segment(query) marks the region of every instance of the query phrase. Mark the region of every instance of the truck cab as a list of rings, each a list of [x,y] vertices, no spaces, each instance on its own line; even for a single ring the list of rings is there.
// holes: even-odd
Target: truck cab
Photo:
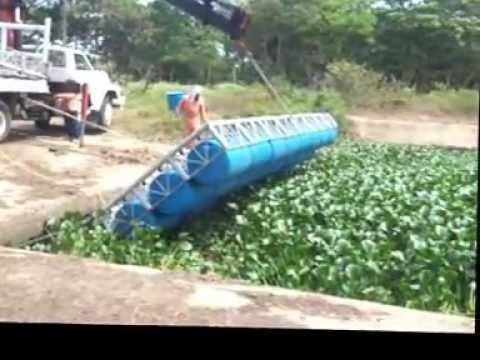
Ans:
[[[106,128],[112,125],[113,109],[123,107],[124,101],[120,87],[112,82],[108,74],[104,71],[95,69],[85,52],[60,44],[52,44],[50,40],[51,34],[51,19],[47,18],[43,24],[25,24],[20,21],[17,3],[12,0],[6,10],[8,17],[0,12],[0,24],[0,143],[7,138],[10,130],[12,121],[17,120],[34,120],[37,127],[42,128],[48,127],[51,117],[64,112],[72,113],[71,109],[56,108],[56,99],[61,98],[61,104],[68,108],[75,104],[80,92],[81,85],[88,84],[90,99],[89,120]],[[25,41],[16,41],[27,37],[21,37],[24,33],[34,34]],[[73,101],[62,101],[69,98]],[[36,101],[30,103],[28,99]],[[16,17],[12,18],[15,11]]]
[[[56,92],[55,88],[60,88],[65,84],[69,83],[86,84],[89,86],[92,105],[90,111],[94,122],[105,127],[109,127],[112,123],[113,109],[123,107],[125,99],[122,94],[120,86],[112,82],[108,74],[104,71],[95,69],[86,53],[82,51],[59,45],[50,45],[48,52],[48,60],[47,77],[52,93]]]

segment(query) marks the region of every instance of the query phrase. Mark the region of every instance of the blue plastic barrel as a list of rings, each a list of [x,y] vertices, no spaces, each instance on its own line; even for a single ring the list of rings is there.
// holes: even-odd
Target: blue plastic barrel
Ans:
[[[215,187],[216,191],[219,196],[223,196],[229,193],[237,191],[247,186],[252,185],[256,183],[269,177],[273,172],[272,167],[276,166],[273,161],[266,162],[264,157],[261,165],[253,166],[237,176],[227,179],[223,181]],[[264,150],[268,148],[262,147]]]
[[[332,145],[338,139],[339,135],[339,129],[337,128],[332,128],[327,131],[328,137],[327,135],[326,145]]]
[[[217,192],[217,186],[204,186],[191,183],[190,187],[194,196],[194,200],[191,204],[188,214],[195,214],[203,212],[210,209],[214,207],[218,200],[219,200],[220,196]]]
[[[327,129],[319,131],[313,133],[315,148],[316,149],[318,149],[327,145],[328,145],[330,136],[329,130]]]
[[[208,208],[214,204],[218,197],[214,189],[206,186],[198,186],[190,182],[185,182],[177,171],[171,170],[159,175],[150,185],[147,190],[148,196],[148,200],[155,212],[168,215],[177,215],[181,216],[198,211],[202,211]]]
[[[178,106],[186,94],[182,91],[169,91],[171,92],[167,92],[167,100],[168,106],[170,111],[175,112]]]
[[[315,150],[314,138],[312,134],[311,132],[300,135],[301,139],[301,153],[308,152]]]
[[[273,156],[272,161],[269,167],[270,169],[270,173],[275,173],[284,166],[286,160],[290,154],[289,143],[285,138],[280,138],[278,139],[273,139],[271,142],[273,150]]]
[[[190,184],[183,179],[177,171],[171,170],[162,173],[156,177],[147,189],[148,199],[151,206],[158,212],[171,215],[179,215],[188,212],[195,200],[195,194],[191,188]]]
[[[276,173],[277,178],[279,176],[291,175],[294,171],[298,165],[299,164],[294,163],[292,164],[286,165],[278,171]]]
[[[314,150],[309,152],[305,152],[299,155],[298,161],[297,165],[301,165],[310,160],[314,158],[315,154]]]
[[[279,139],[275,139],[271,140],[271,142],[273,150],[273,156],[272,160],[275,162],[289,155],[289,150],[288,143],[285,138],[277,138]]]
[[[287,139],[289,150],[289,155],[285,158],[285,162],[283,163],[287,164],[291,165],[291,164],[295,165],[299,162],[298,158],[302,153],[304,140],[302,136],[293,136]]]
[[[285,166],[289,159],[293,154],[291,150],[292,144],[287,138],[280,138],[271,140],[273,151],[273,156],[272,161],[269,165],[270,173],[272,174],[278,171]]]
[[[274,175],[279,171],[286,166],[287,162],[286,163],[285,159],[281,159],[274,162],[270,165],[270,171],[269,175]]]
[[[215,187],[216,194],[220,197],[222,197],[228,194],[237,190],[241,187],[241,183],[235,178],[231,179],[227,179],[222,182],[216,186]]]
[[[304,140],[302,136],[301,135],[297,135],[289,138],[288,139],[290,151],[290,155],[297,154],[301,153],[303,149],[304,144]]]
[[[193,177],[194,181],[202,185],[219,185],[226,180],[239,175],[250,168],[252,164],[252,158],[250,148],[246,147],[225,151],[222,145],[216,140],[211,139],[202,142],[188,155],[188,168],[189,172]]]
[[[276,174],[282,175],[291,172],[301,161],[302,152],[298,152],[291,155],[282,162],[282,166],[280,167],[276,170]]]
[[[224,196],[228,194],[233,193],[242,189],[246,187],[254,184],[270,176],[264,171],[249,171],[242,174],[237,177],[227,180],[216,186],[216,191],[219,196]]]
[[[130,236],[135,225],[151,228],[171,229],[177,226],[181,223],[181,218],[173,216],[160,215],[147,209],[139,200],[133,200],[124,204],[122,208],[117,213],[112,224],[112,230],[123,236]]]
[[[271,162],[273,158],[273,150],[272,145],[269,140],[250,146],[250,148],[252,159],[252,163],[251,170],[258,169],[262,170],[265,166]]]
[[[237,181],[238,187],[238,188],[242,188],[248,186],[253,185],[258,182],[267,178],[271,173],[271,167],[266,165],[261,168],[258,168],[253,171],[250,171],[245,173],[240,176],[239,177]]]

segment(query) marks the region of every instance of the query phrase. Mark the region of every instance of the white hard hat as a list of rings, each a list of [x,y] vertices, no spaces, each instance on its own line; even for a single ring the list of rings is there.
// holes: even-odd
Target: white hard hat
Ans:
[[[193,96],[201,95],[203,91],[203,88],[201,86],[197,85],[195,85],[195,87],[194,85],[190,91],[190,95]]]

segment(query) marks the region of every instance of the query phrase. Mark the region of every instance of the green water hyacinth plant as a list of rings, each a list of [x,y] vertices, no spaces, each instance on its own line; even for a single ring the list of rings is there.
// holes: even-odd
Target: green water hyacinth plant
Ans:
[[[135,242],[118,238],[100,226],[81,227],[78,216],[70,216],[50,230],[60,232],[52,242],[34,245],[35,250],[91,257],[122,264],[144,265],[164,269],[215,273],[225,277],[243,279],[259,284],[266,284],[373,301],[419,309],[473,315],[475,307],[476,216],[477,206],[478,152],[411,146],[366,144],[346,141],[323,152],[289,177],[269,181],[230,197],[213,212],[188,224],[175,233],[161,233],[138,229]]]

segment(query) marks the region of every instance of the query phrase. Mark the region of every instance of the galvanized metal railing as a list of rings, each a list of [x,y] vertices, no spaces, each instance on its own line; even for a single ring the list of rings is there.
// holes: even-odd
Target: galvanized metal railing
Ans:
[[[48,17],[43,25],[37,25],[17,23],[0,22],[0,66],[12,72],[16,72],[20,75],[35,76],[33,77],[46,78],[47,65],[48,61],[51,31],[51,19]],[[42,34],[41,45],[42,51],[38,53],[8,48],[8,34],[10,31],[29,32],[39,32]]]
[[[224,152],[258,144],[266,141],[292,137],[313,132],[339,128],[338,124],[329,113],[307,113],[291,115],[267,116],[227,120],[212,121],[187,138],[167,155],[152,166],[133,184],[107,205],[106,211],[108,215],[107,224],[111,224],[127,201],[138,200],[145,206],[146,212],[160,206],[160,203],[150,204],[146,197],[147,187],[163,172],[175,169],[181,174],[183,182],[175,187],[165,187],[163,202],[171,196],[183,185],[216,160],[222,153],[217,154],[213,157],[205,158],[200,154],[196,154],[201,163],[193,173],[188,171],[190,160],[185,151],[190,144],[195,141],[199,142],[206,139],[216,139],[222,146]],[[197,152],[194,147],[187,152]]]

